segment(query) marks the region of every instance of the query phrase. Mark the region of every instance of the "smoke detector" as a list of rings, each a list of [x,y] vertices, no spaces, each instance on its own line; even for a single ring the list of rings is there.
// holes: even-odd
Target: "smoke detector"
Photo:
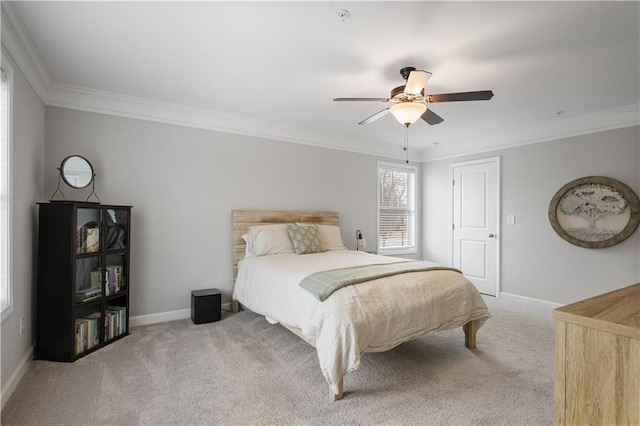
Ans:
[[[341,21],[344,21],[349,15],[349,14],[348,10],[344,9],[340,9],[337,14]]]

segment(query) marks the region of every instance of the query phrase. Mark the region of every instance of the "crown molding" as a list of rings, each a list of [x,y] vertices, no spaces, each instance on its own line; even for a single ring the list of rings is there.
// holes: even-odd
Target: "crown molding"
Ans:
[[[627,127],[640,125],[640,104],[636,104],[609,110],[566,119],[552,123],[533,127],[514,132],[498,134],[441,147],[426,149],[422,151],[421,162],[428,162],[463,156],[489,152],[504,149],[539,143],[571,137]]]
[[[121,95],[57,83],[49,83],[45,105],[182,126],[301,144],[401,160],[405,159],[404,152],[394,145],[376,143],[360,139],[351,139],[323,133],[311,132],[305,129],[253,118]],[[426,162],[510,148],[631,126],[640,125],[640,105],[636,104],[592,114],[570,118],[548,125],[542,125],[515,132],[491,135],[493,136],[465,141],[446,146],[421,150],[411,149],[409,159],[413,162]]]
[[[39,98],[46,104],[48,85],[49,87],[51,81],[28,35],[11,2],[0,2],[2,21],[1,33],[2,45],[10,55],[36,93]]]
[[[350,139],[334,135],[312,132],[305,129],[253,118],[121,95],[57,83],[49,83],[45,104],[51,106],[163,123],[301,144],[401,160],[405,159],[404,152],[395,145],[377,143],[360,139]],[[426,162],[510,148],[631,126],[640,125],[640,105],[636,104],[624,107],[562,120],[549,125],[541,125],[515,132],[496,134],[490,136],[422,150],[412,149],[408,155],[411,162]]]
[[[122,95],[58,83],[50,83],[46,105],[64,108],[175,125],[295,143],[396,159],[405,159],[405,154],[398,146],[376,143],[360,139],[349,139],[329,134],[314,132],[301,128],[253,118],[146,99]],[[410,161],[420,161],[421,152],[415,149],[410,157]]]

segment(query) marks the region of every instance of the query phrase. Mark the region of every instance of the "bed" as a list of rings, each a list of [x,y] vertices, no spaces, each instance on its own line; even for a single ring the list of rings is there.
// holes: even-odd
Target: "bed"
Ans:
[[[338,212],[317,211],[233,210],[233,266],[234,286],[232,306],[239,306],[264,316],[267,321],[280,324],[316,348],[321,369],[329,387],[331,399],[336,400],[343,398],[343,376],[357,369],[363,352],[379,352],[389,350],[404,342],[429,335],[434,332],[460,327],[464,330],[466,348],[475,348],[477,330],[491,315],[474,285],[458,271],[429,262],[395,258],[346,249],[340,237]]]

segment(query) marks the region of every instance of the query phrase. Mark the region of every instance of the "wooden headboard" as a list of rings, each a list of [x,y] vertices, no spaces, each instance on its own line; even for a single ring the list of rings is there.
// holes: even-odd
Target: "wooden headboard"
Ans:
[[[324,211],[285,211],[263,210],[232,210],[233,230],[233,278],[234,284],[236,279],[238,270],[238,262],[245,257],[245,243],[242,237],[248,230],[252,226],[282,223],[294,223],[299,222],[332,225],[339,226],[339,216],[338,212]]]

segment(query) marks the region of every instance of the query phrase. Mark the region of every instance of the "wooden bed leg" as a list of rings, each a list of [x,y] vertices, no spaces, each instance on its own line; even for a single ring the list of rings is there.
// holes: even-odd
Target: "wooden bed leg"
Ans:
[[[236,300],[232,300],[230,304],[231,311],[232,313],[236,313],[239,312],[239,302]]]
[[[330,396],[333,401],[337,401],[342,399],[343,397],[343,379],[341,379],[338,385],[338,394],[334,394],[333,390],[330,388],[329,387],[330,395]]]
[[[478,323],[476,319],[465,324],[463,328],[465,335],[465,346],[470,349],[476,348],[476,335],[478,328]]]

